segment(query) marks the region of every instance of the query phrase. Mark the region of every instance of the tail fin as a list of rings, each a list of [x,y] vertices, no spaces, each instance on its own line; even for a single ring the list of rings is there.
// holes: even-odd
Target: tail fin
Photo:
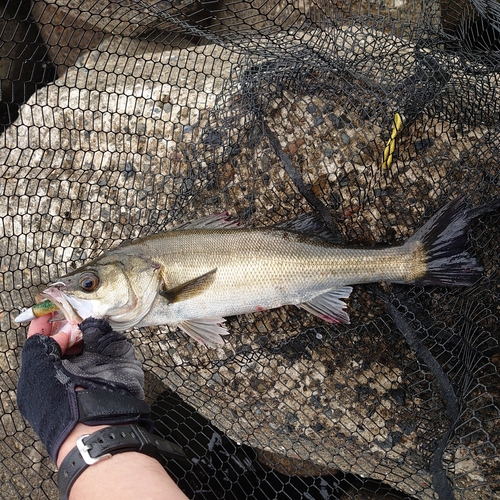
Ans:
[[[421,228],[409,239],[407,243],[418,243],[423,246],[426,257],[426,274],[414,282],[424,284],[468,286],[480,279],[482,272],[482,268],[475,259],[466,252],[467,232],[469,223],[472,218],[465,204],[465,198],[461,197],[448,204],[440,210]]]

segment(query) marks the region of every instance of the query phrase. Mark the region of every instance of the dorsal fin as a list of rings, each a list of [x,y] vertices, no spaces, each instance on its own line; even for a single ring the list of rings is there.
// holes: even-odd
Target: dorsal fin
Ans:
[[[234,229],[243,228],[238,219],[231,218],[228,212],[224,212],[203,217],[190,221],[184,223],[174,228],[176,230],[208,229],[212,229],[229,228]]]
[[[278,223],[273,227],[277,228],[306,234],[318,237],[330,243],[339,245],[344,244],[344,240],[341,234],[333,232],[325,223],[313,214],[302,214],[290,220]]]
[[[173,288],[161,290],[159,294],[167,299],[169,303],[177,302],[191,298],[201,293],[213,283],[217,269],[216,268],[202,275],[181,284]]]

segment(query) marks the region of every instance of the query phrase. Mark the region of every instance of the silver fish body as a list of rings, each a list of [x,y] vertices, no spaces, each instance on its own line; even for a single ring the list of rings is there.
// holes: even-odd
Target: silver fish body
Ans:
[[[112,327],[119,330],[130,328],[165,324],[176,325],[198,341],[211,346],[223,343],[222,336],[228,333],[223,325],[224,317],[290,305],[297,305],[329,322],[349,322],[344,299],[349,298],[352,284],[386,281],[404,283],[434,283],[448,285],[468,285],[478,279],[481,269],[464,250],[468,218],[463,199],[451,203],[432,218],[402,246],[372,249],[339,246],[311,233],[296,231],[292,223],[284,227],[254,228],[237,227],[220,216],[204,219],[171,231],[128,242],[62,278],[43,292],[42,297],[54,301],[66,316],[85,318],[90,316],[108,319]],[[67,311],[69,303],[73,311]]]
[[[414,251],[418,251],[418,244],[377,250],[336,247],[318,239],[279,229],[222,229],[173,231],[164,235],[158,235],[140,243],[128,245],[119,251],[124,256],[132,251],[143,252],[162,265],[161,276],[164,288],[171,289],[213,272],[210,285],[201,293],[186,296],[183,300],[176,300],[174,295],[168,307],[162,307],[166,298],[159,294],[152,309],[142,320],[145,324],[178,323],[188,318],[195,319],[229,316],[279,307],[286,304],[302,304],[332,290],[337,290],[352,284],[383,281],[410,282],[423,275],[425,269],[414,257]]]

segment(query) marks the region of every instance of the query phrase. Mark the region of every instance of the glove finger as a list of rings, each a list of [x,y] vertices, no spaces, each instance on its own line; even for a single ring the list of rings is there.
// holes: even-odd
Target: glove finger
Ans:
[[[105,331],[100,328],[92,326],[88,326],[84,327],[83,324],[79,326],[82,332],[83,346],[83,350],[89,352],[94,352],[98,351],[99,341],[103,335],[106,335]]]
[[[84,321],[80,326],[83,338],[85,352],[93,352],[112,357],[120,357],[135,358],[134,350],[132,345],[126,337],[121,333],[112,330],[107,321],[90,318]]]
[[[48,363],[52,364],[60,360],[62,355],[61,348],[56,340],[52,337],[46,336],[42,334],[34,334],[29,337],[24,344],[21,355],[22,365],[26,370],[32,365],[42,363],[46,364]]]
[[[130,341],[122,334],[115,332],[110,332],[98,340],[96,348],[96,352],[109,357],[118,357],[135,358],[135,353],[134,348]]]
[[[121,333],[113,331],[107,321],[100,319],[89,318],[80,324],[80,328],[84,342],[84,350],[91,352],[101,352],[106,348],[108,344],[117,341],[126,340],[126,336]]]

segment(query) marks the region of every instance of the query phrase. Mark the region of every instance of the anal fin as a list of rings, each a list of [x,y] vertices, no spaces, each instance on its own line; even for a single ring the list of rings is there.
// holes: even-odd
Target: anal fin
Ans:
[[[223,335],[228,335],[229,333],[226,327],[220,325],[226,320],[223,318],[206,318],[198,320],[187,320],[180,323],[177,326],[188,335],[197,341],[209,347],[215,347],[224,345]]]
[[[217,268],[216,268],[204,274],[170,289],[162,290],[158,293],[167,299],[169,303],[172,303],[191,298],[201,293],[209,287],[214,281]]]
[[[327,322],[332,323],[341,323],[350,324],[349,316],[345,309],[347,305],[342,299],[348,299],[352,291],[352,287],[346,286],[320,295],[309,301],[298,305],[298,307],[302,308],[315,315]]]

